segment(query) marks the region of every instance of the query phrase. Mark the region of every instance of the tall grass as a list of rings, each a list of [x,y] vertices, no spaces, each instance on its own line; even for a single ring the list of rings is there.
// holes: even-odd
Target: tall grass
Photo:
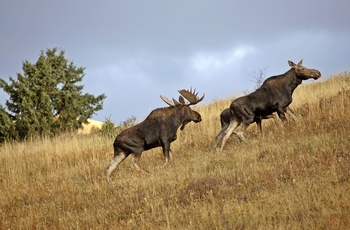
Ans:
[[[348,229],[350,225],[350,142],[349,138],[350,128],[350,78],[348,73],[342,73],[323,81],[302,85],[295,91],[294,100],[291,106],[298,116],[297,120],[277,125],[269,121],[263,121],[264,135],[258,133],[255,125],[251,125],[246,134],[249,144],[242,144],[234,135],[229,139],[222,154],[214,150],[214,138],[220,129],[219,115],[222,110],[230,105],[231,99],[217,101],[205,106],[198,106],[193,108],[202,114],[203,121],[197,124],[191,123],[182,131],[178,131],[178,140],[172,143],[173,163],[166,167],[162,166],[163,157],[160,148],[144,152],[141,161],[141,167],[149,171],[149,174],[141,174],[129,167],[129,158],[120,164],[110,183],[105,181],[105,169],[113,156],[112,139],[103,138],[97,135],[82,136],[70,135],[48,139],[32,140],[22,143],[6,143],[0,147],[0,229],[170,229],[338,229]]]

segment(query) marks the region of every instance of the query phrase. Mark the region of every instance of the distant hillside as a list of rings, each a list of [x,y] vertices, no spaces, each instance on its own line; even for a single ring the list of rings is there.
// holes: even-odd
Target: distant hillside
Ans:
[[[99,121],[90,119],[88,119],[88,123],[86,124],[83,123],[83,128],[79,129],[78,130],[78,134],[89,134],[96,133],[100,131],[104,122]]]
[[[279,120],[277,125],[270,121],[263,121],[263,136],[258,131],[253,123],[246,132],[247,143],[242,143],[233,135],[228,141],[222,154],[214,149],[214,139],[220,129],[219,115],[223,109],[229,106],[232,99],[219,100],[207,105],[193,107],[202,115],[203,121],[199,123],[189,123],[183,131],[178,130],[178,138],[171,146],[173,157],[172,163],[164,167],[161,148],[145,151],[140,161],[141,167],[150,173],[142,173],[130,168],[131,156],[120,164],[112,178],[112,182],[107,183],[105,176],[106,168],[113,157],[113,138],[107,138],[100,135],[68,135],[52,138],[35,139],[24,142],[6,143],[0,147],[0,186],[1,190],[0,203],[0,229],[203,229],[350,229],[350,108],[350,74],[346,72],[301,85],[295,90],[291,107],[297,115],[297,120],[283,123]]]

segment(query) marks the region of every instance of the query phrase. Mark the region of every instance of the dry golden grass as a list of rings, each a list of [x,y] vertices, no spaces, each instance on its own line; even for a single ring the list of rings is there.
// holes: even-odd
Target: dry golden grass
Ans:
[[[151,173],[141,174],[129,168],[129,158],[119,166],[110,183],[106,182],[104,174],[113,154],[112,139],[104,139],[97,135],[83,136],[66,136],[50,139],[33,140],[23,143],[8,143],[0,147],[0,229],[350,229],[350,121],[350,74],[343,73],[326,80],[300,86],[295,92],[292,108],[298,115],[298,120],[276,126],[271,121],[263,121],[264,135],[260,136],[254,123],[247,131],[248,144],[240,143],[234,135],[226,144],[224,153],[218,153],[213,149],[214,139],[220,128],[219,115],[222,110],[230,105],[231,100],[218,101],[206,106],[197,106],[195,109],[202,114],[203,122],[196,124],[190,123],[184,131],[178,131],[178,140],[172,144],[174,162],[163,169],[162,164],[163,159],[160,148],[144,152],[140,165]]]

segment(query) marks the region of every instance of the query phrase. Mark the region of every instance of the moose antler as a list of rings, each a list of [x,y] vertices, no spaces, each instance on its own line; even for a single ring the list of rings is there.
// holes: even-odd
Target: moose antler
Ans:
[[[180,104],[186,105],[184,104],[186,104],[184,99],[180,94],[179,99]]]
[[[195,88],[192,92],[192,86],[191,89],[189,91],[184,89],[180,90],[178,90],[179,93],[190,102],[188,105],[194,105],[198,103],[204,99],[205,94],[200,98],[197,97],[198,93],[196,93],[196,89]]]
[[[160,95],[160,97],[164,102],[170,106],[175,106],[174,102],[170,101],[167,97]]]
[[[195,88],[192,93],[192,89],[191,87],[190,91],[183,89],[177,91],[181,94],[179,97],[179,101],[175,100],[177,99],[172,98],[172,101],[167,98],[167,97],[160,95],[161,99],[167,104],[170,106],[175,106],[180,104],[185,106],[186,104],[184,98],[188,100],[191,103],[187,104],[188,105],[194,105],[198,103],[204,99],[205,94],[200,98],[197,97],[198,93],[195,92]]]
[[[178,105],[182,103],[180,103],[175,99],[174,98],[172,99],[175,105]]]

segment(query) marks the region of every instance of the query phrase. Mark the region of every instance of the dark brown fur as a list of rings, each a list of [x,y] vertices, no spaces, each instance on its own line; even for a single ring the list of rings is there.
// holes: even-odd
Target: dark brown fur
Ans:
[[[221,152],[226,141],[233,131],[242,141],[246,141],[243,134],[249,125],[254,122],[256,117],[264,117],[276,112],[281,119],[285,120],[285,114],[287,107],[292,103],[292,95],[296,87],[302,83],[302,81],[312,78],[316,80],[322,75],[318,70],[306,68],[302,66],[302,60],[297,65],[290,61],[288,62],[292,69],[281,75],[271,77],[264,81],[261,87],[255,91],[245,96],[240,97],[236,99],[231,103],[230,107],[231,119],[230,124],[227,128],[220,131],[216,138],[216,146],[224,136],[221,148]]]
[[[127,157],[132,153],[134,165],[137,169],[141,169],[138,163],[142,153],[144,150],[148,150],[157,147],[162,147],[165,159],[165,163],[169,161],[170,144],[177,139],[177,131],[180,126],[182,131],[186,124],[192,121],[197,123],[201,121],[201,115],[197,112],[191,109],[189,105],[197,103],[202,100],[204,96],[200,99],[195,99],[195,94],[191,95],[192,92],[178,91],[191,99],[191,104],[180,103],[176,101],[176,105],[168,102],[165,102],[172,106],[164,108],[159,108],[152,111],[144,121],[134,126],[124,130],[117,136],[114,142],[114,158],[109,165],[107,171],[107,180],[115,168]],[[181,100],[183,103],[183,98]]]

